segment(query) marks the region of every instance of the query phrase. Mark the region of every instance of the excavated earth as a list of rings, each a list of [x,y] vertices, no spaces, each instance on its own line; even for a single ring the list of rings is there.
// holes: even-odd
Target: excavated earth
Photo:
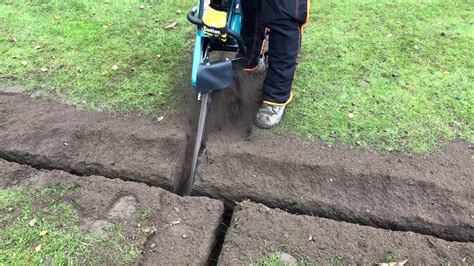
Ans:
[[[189,130],[186,122],[169,119],[159,122],[151,117],[85,111],[49,100],[35,100],[26,95],[10,92],[0,92],[0,157],[7,161],[0,163],[1,168],[28,168],[27,172],[53,173],[53,180],[69,183],[84,180],[114,184],[130,192],[138,202],[147,202],[145,198],[154,193],[140,193],[138,187],[170,197],[169,203],[151,207],[159,209],[168,204],[179,207],[186,202],[190,202],[181,214],[196,220],[188,226],[201,233],[192,246],[171,253],[173,264],[198,264],[218,258],[221,264],[245,264],[272,251],[284,251],[298,258],[321,262],[341,257],[348,262],[381,262],[384,252],[394,250],[401,259],[409,259],[412,263],[453,262],[473,263],[474,219],[474,151],[470,143],[455,141],[428,155],[416,156],[400,153],[387,153],[318,142],[305,143],[297,136],[282,136],[268,131],[250,130],[240,124],[238,130],[229,125],[225,127],[210,127],[195,182],[190,187],[192,196],[204,196],[224,202],[229,212],[238,203],[247,200],[263,204],[268,207],[246,203],[236,209],[221,252],[220,248],[225,231],[216,229],[216,223],[225,216],[218,201],[197,197],[179,197],[169,192],[183,191],[181,185],[187,183],[185,172]],[[145,250],[143,259],[152,264],[163,262],[160,252],[150,252]],[[24,177],[23,172],[14,170],[0,184],[4,186],[13,186],[12,180]],[[112,188],[109,197],[105,202],[94,201],[89,204],[109,207],[115,196]],[[154,240],[181,245],[180,241],[164,238]],[[198,256],[195,261],[186,260],[188,254]],[[95,212],[86,208],[85,214],[93,217]],[[29,184],[34,181],[21,181],[17,184]],[[209,246],[217,242],[211,253]],[[174,227],[165,227],[163,232]],[[211,124],[217,120],[210,118]]]
[[[219,260],[220,265],[244,265],[256,260],[263,254],[277,250],[288,254],[301,261],[310,261],[320,265],[347,264],[368,265],[383,262],[386,255],[391,251],[396,255],[395,260],[400,262],[408,259],[408,265],[439,265],[447,262],[457,265],[474,261],[474,243],[449,242],[430,236],[409,232],[392,231],[331,220],[323,218],[300,215],[293,215],[277,209],[271,209],[263,205],[246,202],[236,208]]]
[[[142,256],[136,261],[146,265],[156,265],[157,261],[165,265],[201,265],[208,262],[214,246],[224,210],[223,202],[201,197],[181,197],[156,187],[151,187],[143,183],[129,182],[118,179],[110,179],[100,176],[78,177],[63,171],[37,170],[31,167],[5,161],[0,159],[0,188],[6,188],[19,185],[35,188],[58,186],[69,188],[67,195],[63,200],[72,203],[81,217],[81,226],[85,231],[103,236],[109,226],[119,223],[123,223],[125,228],[126,241],[135,242],[141,247]],[[151,214],[145,219],[138,220],[145,209],[151,210]]]

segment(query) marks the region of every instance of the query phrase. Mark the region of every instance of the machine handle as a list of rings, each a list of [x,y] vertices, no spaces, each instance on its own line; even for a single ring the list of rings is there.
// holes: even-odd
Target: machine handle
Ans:
[[[243,55],[247,55],[247,50],[243,40],[239,33],[236,32],[229,28],[227,28],[226,31],[229,36],[236,40],[240,51]],[[196,18],[195,15],[197,11],[195,7],[194,9],[188,12],[187,17],[188,21],[197,26],[200,28],[205,25],[204,24],[202,20],[203,19]]]
[[[188,21],[195,25],[199,26],[197,27],[202,27],[204,25],[202,19],[195,18],[195,15],[197,11],[195,7],[194,9],[190,11],[187,15],[187,17]]]

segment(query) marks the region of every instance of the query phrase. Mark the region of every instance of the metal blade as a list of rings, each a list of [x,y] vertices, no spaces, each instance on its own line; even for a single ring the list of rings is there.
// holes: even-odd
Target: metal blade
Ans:
[[[193,184],[195,178],[197,163],[201,147],[204,134],[205,127],[208,107],[208,104],[210,96],[210,92],[206,92],[201,94],[201,105],[199,119],[196,136],[194,149],[193,153],[191,171],[190,176],[190,180]]]

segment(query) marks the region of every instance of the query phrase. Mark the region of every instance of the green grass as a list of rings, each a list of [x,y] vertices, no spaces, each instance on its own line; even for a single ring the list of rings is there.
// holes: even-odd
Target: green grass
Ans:
[[[188,10],[194,1],[153,0],[149,1],[127,0],[102,1],[88,0],[45,0],[37,1],[15,0],[5,0],[0,2],[0,76],[17,78],[17,82],[28,84],[30,88],[39,87],[64,93],[69,96],[72,103],[82,104],[89,108],[105,110],[131,110],[136,109],[146,112],[153,112],[159,107],[169,108],[177,97],[173,92],[176,86],[183,84],[183,78],[188,68],[182,64],[188,59],[192,43],[192,31],[185,21],[184,11]],[[175,21],[179,22],[173,30],[165,30],[164,27]],[[40,68],[47,68],[49,72],[42,72]],[[119,69],[113,70],[115,64]],[[23,66],[22,61],[28,62]]]
[[[389,251],[385,254],[383,262],[386,263],[395,263],[396,261],[396,255],[394,251]]]
[[[268,255],[258,259],[250,264],[250,266],[282,266],[291,265],[287,262],[281,261],[281,257],[282,253],[280,252],[275,252],[268,254]],[[311,264],[305,262],[301,262],[297,261],[296,265],[300,266],[311,265]]]
[[[473,48],[474,34],[472,1],[464,0],[345,1],[326,0],[312,2],[312,22],[305,31],[301,58],[294,86],[295,100],[289,109],[283,126],[287,130],[331,142],[337,141],[389,150],[406,150],[412,152],[426,152],[454,138],[463,138],[474,143],[474,127]],[[191,0],[180,1],[162,0],[145,1],[133,0],[100,1],[86,0],[43,0],[39,1],[5,0],[0,3],[0,76],[32,87],[41,87],[68,95],[71,102],[102,110],[137,110],[143,112],[178,109],[180,93],[176,89],[189,79],[186,74],[190,67],[193,27],[185,21],[185,14],[195,1]],[[174,21],[179,22],[173,30],[167,31],[163,27]],[[48,73],[39,70],[44,67],[48,68]]]
[[[47,187],[37,190],[22,188],[0,189],[0,265],[34,265],[41,264],[64,265],[81,264],[122,263],[132,262],[139,253],[138,248],[123,240],[120,233],[120,224],[115,228],[111,228],[109,234],[113,236],[109,238],[93,236],[84,232],[80,229],[80,219],[76,210],[72,205],[59,199],[67,193],[68,189],[61,187]]]
[[[471,1],[414,0],[400,1],[326,1],[316,1],[313,10],[313,23],[305,32],[301,59],[295,83],[295,100],[288,113],[285,126],[310,137],[331,141],[337,140],[390,150],[404,149],[416,152],[425,152],[448,140],[455,138],[465,138],[474,143],[474,112],[473,55],[474,27],[472,23],[474,6]]]

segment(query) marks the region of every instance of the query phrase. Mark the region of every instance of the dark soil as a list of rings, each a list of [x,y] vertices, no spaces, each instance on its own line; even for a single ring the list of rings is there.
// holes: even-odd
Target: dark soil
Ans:
[[[39,173],[53,173],[67,180],[74,179],[103,185],[105,189],[91,190],[93,200],[83,203],[84,215],[98,218],[99,223],[85,223],[85,229],[98,227],[115,203],[119,202],[119,213],[128,211],[121,207],[149,201],[142,198],[141,194],[156,200],[163,216],[155,217],[163,227],[159,233],[169,237],[164,239],[149,237],[144,247],[155,246],[174,248],[182,244],[178,236],[196,246],[167,254],[144,248],[144,263],[175,262],[171,255],[190,260],[194,255],[208,252],[221,216],[216,218],[207,214],[205,199],[195,206],[193,198],[182,198],[147,185],[156,186],[171,191],[190,192],[194,194],[223,200],[230,209],[237,203],[247,199],[294,213],[312,215],[385,229],[415,232],[453,241],[474,241],[474,152],[466,142],[456,141],[437,151],[424,156],[380,152],[318,142],[305,143],[303,138],[289,135],[281,136],[272,131],[255,130],[252,126],[260,77],[239,73],[243,75],[232,89],[213,95],[205,143],[202,150],[196,183],[190,182],[185,174],[188,164],[189,144],[193,142],[193,119],[198,113],[191,111],[187,121],[167,118],[159,123],[154,117],[136,115],[110,114],[83,111],[51,100],[39,101],[21,94],[0,92],[0,158],[42,169],[57,169],[72,173],[40,171],[24,166],[9,167],[5,178],[0,179],[0,186],[23,184]],[[168,226],[178,217],[189,220],[190,227]],[[212,231],[212,234],[191,238],[187,231],[195,227],[197,232]],[[171,207],[176,200],[180,213]],[[194,250],[204,242],[203,252]],[[60,178],[47,177],[55,182],[62,182]],[[210,220],[204,225],[197,223],[205,221],[208,215]],[[119,189],[126,194],[117,195]],[[117,179],[143,183],[124,182]],[[6,164],[0,165],[0,173]],[[89,176],[79,178],[72,175]],[[238,91],[245,87],[245,93]]]
[[[137,259],[137,263],[143,263],[147,265],[154,265],[158,262],[164,265],[201,265],[207,263],[210,257],[224,210],[221,202],[205,198],[192,197],[180,197],[156,187],[150,187],[142,183],[128,182],[117,179],[108,179],[100,176],[80,177],[61,171],[36,170],[29,167],[0,160],[0,187],[10,187],[14,185],[20,185],[38,188],[48,186],[59,186],[68,188],[62,200],[72,203],[78,211],[82,222],[81,227],[90,233],[104,236],[106,228],[114,224],[121,223],[125,226],[124,230],[127,243],[136,245],[141,248],[143,256]],[[103,247],[102,254],[108,254],[107,247]]]
[[[160,123],[151,118],[137,115],[110,114],[82,111],[70,106],[56,103],[51,100],[45,101],[34,100],[25,95],[0,92],[0,157],[41,168],[63,170],[81,175],[101,175],[109,177],[142,182],[172,191],[180,175],[185,147],[185,140],[184,131],[172,124]]]
[[[246,202],[236,208],[224,245],[219,261],[219,265],[244,265],[262,258],[274,252],[283,252],[291,255],[299,260],[324,265],[342,265],[353,264],[368,265],[385,262],[385,256],[391,252],[395,255],[395,261],[400,262],[408,259],[408,265],[437,265],[450,263],[454,265],[469,264],[474,262],[474,243],[449,242],[429,236],[408,232],[397,232],[352,224],[303,215],[292,215],[280,210],[270,209],[264,206]]]
[[[246,199],[298,213],[302,213],[389,229],[418,232],[437,236],[444,239],[462,241],[474,241],[474,171],[473,150],[469,148],[469,144],[461,141],[452,143],[441,150],[425,156],[413,156],[405,154],[391,154],[359,149],[350,149],[339,145],[330,147],[326,144],[318,142],[304,144],[295,138],[272,134],[268,132],[256,131],[249,140],[230,141],[223,136],[217,134],[210,138],[199,169],[194,189],[195,195],[205,195],[225,200],[229,205]]]

